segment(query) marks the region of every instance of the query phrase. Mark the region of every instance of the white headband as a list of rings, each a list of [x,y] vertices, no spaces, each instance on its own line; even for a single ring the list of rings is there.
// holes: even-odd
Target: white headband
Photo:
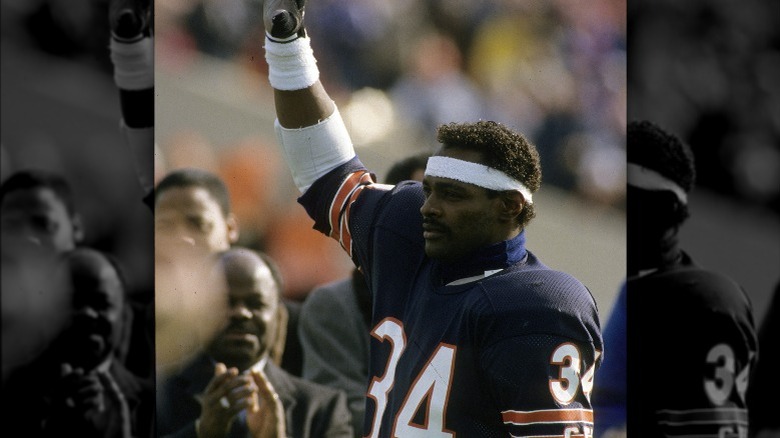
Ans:
[[[523,196],[526,202],[532,204],[532,195],[530,190],[521,182],[509,176],[503,172],[485,165],[443,156],[432,156],[428,160],[425,172],[425,176],[439,177],[451,179],[489,189],[498,191],[513,190],[519,191]]]
[[[687,194],[680,186],[668,178],[655,171],[636,164],[627,163],[627,180],[628,184],[642,189],[657,191],[670,191],[674,193],[683,204],[687,204]]]

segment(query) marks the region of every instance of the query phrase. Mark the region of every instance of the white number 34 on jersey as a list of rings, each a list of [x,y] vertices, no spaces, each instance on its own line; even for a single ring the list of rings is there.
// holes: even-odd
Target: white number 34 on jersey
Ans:
[[[555,400],[560,403],[565,405],[571,403],[574,399],[581,386],[584,395],[590,402],[590,395],[592,391],[594,383],[595,364],[602,352],[596,351],[593,364],[584,374],[581,374],[582,364],[581,355],[579,350],[575,344],[571,343],[565,343],[558,346],[553,353],[551,360],[552,364],[560,367],[558,379],[551,379],[549,385],[551,393]]]

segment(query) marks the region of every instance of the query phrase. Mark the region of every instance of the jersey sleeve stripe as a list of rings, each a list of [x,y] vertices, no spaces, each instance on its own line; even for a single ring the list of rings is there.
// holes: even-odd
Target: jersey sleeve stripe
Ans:
[[[362,185],[357,188],[350,197],[351,201],[348,203],[341,221],[340,244],[350,257],[352,257],[352,238],[351,233],[349,230],[349,216],[352,206],[360,193],[366,186]]]
[[[714,408],[712,409],[674,410],[661,410],[656,412],[660,423],[673,425],[690,424],[703,424],[707,423],[720,424],[734,423],[737,424],[748,424],[748,413],[746,409],[734,408]]]
[[[358,197],[362,189],[373,182],[371,175],[367,172],[356,172],[351,174],[343,181],[336,194],[330,206],[329,213],[329,223],[331,230],[330,236],[339,242],[343,249],[352,257],[352,241],[348,222],[350,207]]]
[[[350,193],[357,186],[361,176],[362,176],[360,172],[356,172],[348,175],[343,181],[339,187],[331,203],[328,213],[329,224],[331,231],[330,236],[338,240],[339,228],[337,224],[343,206]]]
[[[342,217],[342,212],[356,189],[362,184],[367,184],[371,182],[371,178],[369,172],[356,172],[349,175],[342,183],[336,193],[330,206],[328,216],[330,229],[331,231],[330,236],[340,242],[340,237],[341,227],[339,221]]]
[[[560,423],[580,423],[593,424],[593,411],[585,409],[557,409],[555,410],[521,411],[503,411],[502,416],[504,423],[508,424],[521,425]]]

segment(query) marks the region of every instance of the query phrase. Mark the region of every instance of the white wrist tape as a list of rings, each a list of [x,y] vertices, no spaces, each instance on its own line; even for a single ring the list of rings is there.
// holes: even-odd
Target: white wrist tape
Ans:
[[[482,164],[441,156],[432,156],[428,160],[425,172],[425,176],[447,178],[492,190],[503,191],[511,190],[518,191],[522,194],[526,202],[532,204],[532,193],[523,183],[498,170]]]
[[[310,43],[310,39],[306,37],[300,37],[288,42],[275,42],[266,37],[265,48],[265,55],[269,68],[269,81],[272,87],[278,90],[296,90],[308,88],[319,80],[319,73]]]
[[[154,127],[138,128],[131,128],[126,126],[122,119],[120,129],[124,134],[130,150],[133,160],[133,164],[139,181],[144,192],[149,192],[153,190],[154,186],[154,158],[155,154],[154,135]]]
[[[275,126],[278,140],[281,146],[287,163],[291,171],[295,183],[301,193],[305,193],[314,181],[353,158],[355,153],[352,143],[345,125],[337,108],[331,116],[315,125],[297,129],[288,129],[281,126],[276,119]]]
[[[682,204],[687,204],[687,194],[680,186],[670,179],[651,169],[632,163],[627,163],[627,184],[643,189],[654,191],[670,191],[674,193]]]
[[[139,90],[153,88],[154,84],[154,43],[152,37],[147,37],[131,43],[124,43],[111,38],[110,45],[110,55],[114,68],[114,79],[116,84],[120,89],[129,90]]]

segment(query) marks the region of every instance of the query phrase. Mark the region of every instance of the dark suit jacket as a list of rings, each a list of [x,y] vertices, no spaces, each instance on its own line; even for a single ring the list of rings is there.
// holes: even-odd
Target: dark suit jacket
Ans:
[[[350,411],[347,406],[345,394],[340,391],[300,379],[288,373],[269,361],[265,368],[266,375],[281,398],[286,412],[287,436],[295,438],[318,438],[323,437],[334,438],[338,437],[351,438],[353,434]],[[200,416],[201,408],[198,400],[214,373],[214,364],[208,356],[201,353],[177,372],[172,373],[158,382],[157,401],[157,413],[158,435],[182,438],[195,438],[195,420]],[[246,438],[246,429],[238,418],[233,424],[229,438]]]
[[[8,420],[0,430],[4,436],[13,436],[48,437],[77,436],[84,438],[98,437],[111,438],[115,435],[93,430],[70,412],[59,403],[55,403],[60,364],[44,355],[36,361],[13,372],[6,381],[2,393],[2,416]],[[108,371],[124,396],[130,412],[132,437],[149,438],[154,437],[154,387],[152,381],[140,378],[128,371],[120,361],[114,359]],[[120,427],[120,404],[110,402],[108,395],[104,395],[106,409],[101,421],[114,425],[113,431]],[[8,435],[10,429],[17,432]]]

